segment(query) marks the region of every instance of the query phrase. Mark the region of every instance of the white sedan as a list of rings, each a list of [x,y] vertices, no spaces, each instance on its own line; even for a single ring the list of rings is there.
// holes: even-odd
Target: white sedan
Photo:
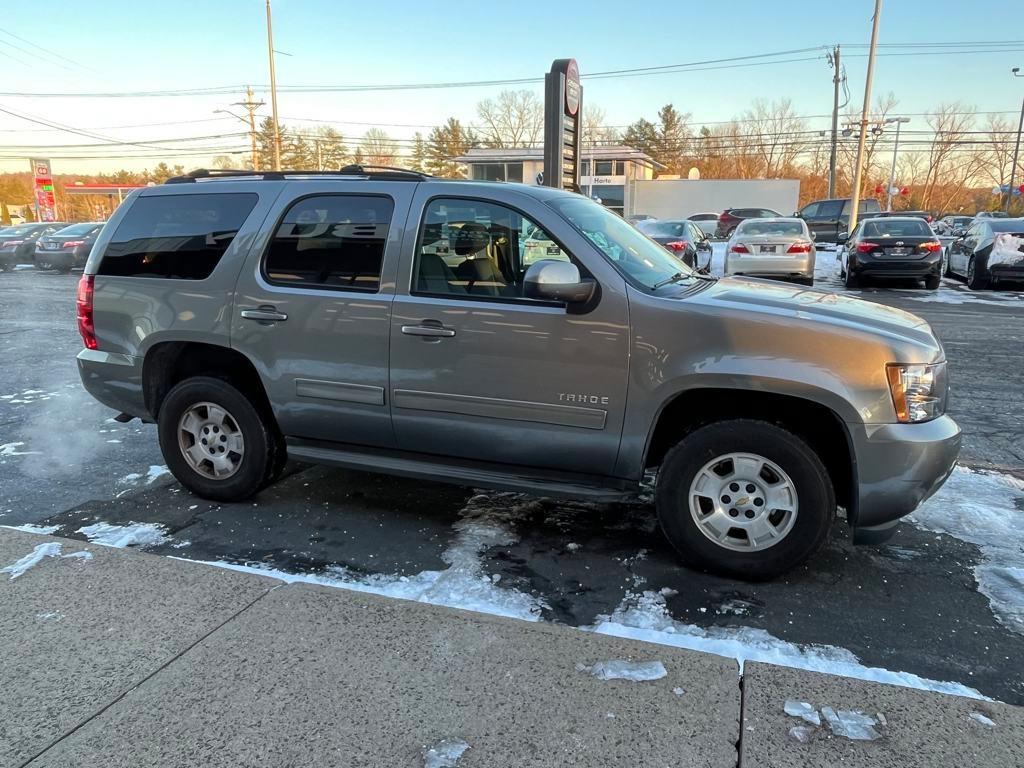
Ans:
[[[688,220],[693,222],[703,231],[706,236],[711,237],[715,236],[720,214],[712,212],[703,212],[701,213],[694,213],[687,217]]]
[[[799,218],[765,218],[746,220],[740,223],[727,243],[725,257],[725,274],[781,278],[807,285],[813,285],[816,255],[815,243],[805,221]]]

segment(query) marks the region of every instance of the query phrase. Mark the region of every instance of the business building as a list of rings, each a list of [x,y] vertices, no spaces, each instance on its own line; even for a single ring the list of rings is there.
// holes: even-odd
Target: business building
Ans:
[[[608,146],[582,150],[581,173],[582,192],[598,199],[606,206],[622,215],[632,210],[631,201],[636,182],[653,179],[656,172],[665,167],[643,152],[628,146]],[[507,181],[538,185],[542,179],[543,163],[543,147],[528,148],[471,149],[454,160],[469,167],[468,177],[475,180]]]

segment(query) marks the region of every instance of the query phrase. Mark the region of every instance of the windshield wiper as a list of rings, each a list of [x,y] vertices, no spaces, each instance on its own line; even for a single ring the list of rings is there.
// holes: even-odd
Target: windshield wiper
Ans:
[[[671,283],[691,279],[694,275],[681,272],[677,272],[672,275],[654,284],[651,288],[651,290],[656,290]]]

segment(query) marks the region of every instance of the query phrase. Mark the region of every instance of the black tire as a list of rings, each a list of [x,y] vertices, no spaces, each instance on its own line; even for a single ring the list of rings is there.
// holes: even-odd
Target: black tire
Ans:
[[[14,263],[6,260],[0,260],[0,271],[13,271],[14,267]]]
[[[935,275],[931,275],[926,277],[924,282],[926,290],[936,290],[940,287],[941,277],[937,274]]]
[[[857,275],[847,268],[844,278],[845,287],[849,289],[859,288],[860,284],[860,281]]]
[[[953,277],[954,275],[950,267],[950,261],[949,257],[948,248],[943,250],[942,271],[942,277]]]
[[[814,283],[814,278],[801,277],[803,278],[796,278],[795,282],[804,286],[813,287]]]
[[[226,381],[209,377],[194,377],[181,382],[173,387],[161,403],[157,420],[161,451],[169,469],[181,484],[200,497],[227,502],[244,500],[263,487],[272,475],[279,461],[276,426],[269,423],[258,407],[239,390]],[[178,426],[182,417],[189,408],[203,402],[213,403],[228,412],[242,435],[244,450],[237,470],[229,477],[222,479],[209,478],[193,468],[185,458],[179,445]]]
[[[976,268],[976,257],[972,256],[969,261],[967,271],[967,285],[972,290],[986,290],[989,286],[989,276],[981,274],[981,270]]]
[[[658,474],[656,493],[656,509],[663,532],[686,564],[695,568],[741,579],[760,580],[777,576],[803,563],[820,550],[827,541],[836,513],[836,503],[832,483],[824,466],[812,449],[798,436],[779,427],[759,420],[737,419],[707,425],[689,434],[667,453]],[[758,551],[741,551],[730,549],[713,541],[699,528],[689,507],[689,489],[695,477],[705,465],[730,452],[755,454],[772,462],[789,475],[795,489],[797,513],[790,529],[776,543]]]

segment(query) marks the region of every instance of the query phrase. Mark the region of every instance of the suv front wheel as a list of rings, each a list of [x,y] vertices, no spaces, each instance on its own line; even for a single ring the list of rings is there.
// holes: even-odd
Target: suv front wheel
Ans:
[[[665,535],[685,562],[697,568],[739,578],[764,579],[779,575],[806,561],[826,543],[837,510],[833,488],[825,467],[811,448],[796,435],[764,421],[739,419],[712,423],[689,434],[666,455],[658,476],[656,492],[657,513]]]
[[[258,491],[276,470],[276,433],[248,398],[228,382],[210,377],[194,377],[181,382],[172,388],[161,404],[158,417],[159,440],[163,457],[174,476],[188,489],[201,497],[219,501],[241,501]]]

